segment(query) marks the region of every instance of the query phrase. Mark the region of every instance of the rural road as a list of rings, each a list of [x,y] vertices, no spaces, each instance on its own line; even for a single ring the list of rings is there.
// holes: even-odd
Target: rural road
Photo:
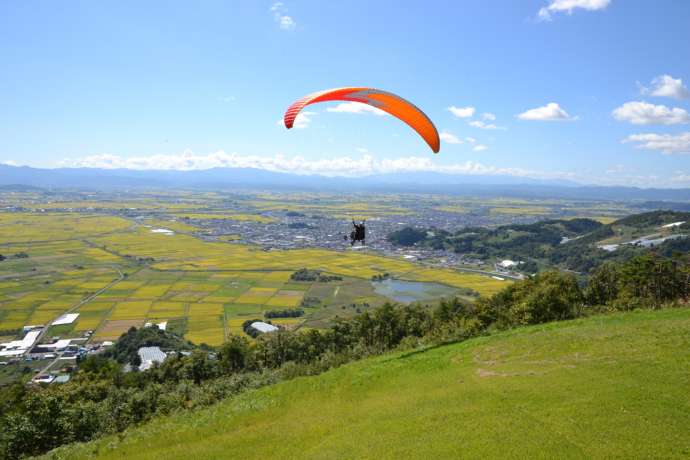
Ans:
[[[104,292],[124,279],[124,275],[119,267],[114,267],[118,274],[118,278],[112,281],[91,295],[83,299],[68,310],[64,312],[46,324],[32,346],[27,351],[24,355],[29,355],[40,342],[43,339],[53,322],[62,316],[73,312],[84,304],[89,302]],[[34,378],[44,374],[49,369],[59,360],[62,355],[62,352],[58,352],[54,360],[41,369],[35,376]]]

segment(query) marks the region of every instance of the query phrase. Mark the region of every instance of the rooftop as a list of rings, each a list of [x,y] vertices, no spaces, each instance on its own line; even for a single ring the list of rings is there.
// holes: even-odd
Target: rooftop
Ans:
[[[264,322],[256,321],[251,324],[251,327],[263,333],[273,332],[278,330],[278,327],[275,326]]]
[[[141,363],[139,367],[140,370],[146,370],[153,366],[154,363],[162,363],[168,357],[159,347],[155,346],[153,347],[143,347],[139,348],[138,353],[141,360]]]

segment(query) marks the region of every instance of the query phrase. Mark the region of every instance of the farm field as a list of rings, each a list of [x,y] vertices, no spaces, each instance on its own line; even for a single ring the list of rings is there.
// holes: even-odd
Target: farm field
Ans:
[[[341,196],[325,194],[316,205],[311,194],[264,194],[243,202],[259,211],[289,211],[307,213],[323,213],[337,218],[374,219],[378,217],[411,215],[420,207],[453,214],[485,214],[490,217],[531,216],[541,218],[565,218],[586,217],[601,220],[614,220],[630,213],[630,209],[619,203],[601,203],[586,201],[550,200],[540,199],[456,197],[425,195],[407,195],[374,197],[366,196],[367,202],[357,200],[357,196],[353,197],[353,201],[344,200]]]
[[[245,393],[206,409],[160,418],[140,427],[90,443],[57,449],[45,457],[53,459],[110,459],[201,458],[687,458],[690,452],[687,428],[690,423],[690,396],[687,391],[690,362],[685,355],[690,329],[690,308],[622,313],[524,328],[431,349],[399,352],[353,363],[315,377],[303,377]]]
[[[95,200],[90,196],[80,200],[68,197],[47,202],[39,196],[13,195],[11,199],[0,197],[0,201],[18,205],[31,210],[54,210],[88,212],[115,212],[119,211],[142,212],[150,217],[157,216],[162,220],[177,219],[184,220],[223,220],[265,223],[275,222],[277,212],[298,212],[308,215],[317,214],[339,219],[373,219],[398,216],[408,216],[418,213],[420,209],[433,209],[441,212],[461,214],[484,214],[490,217],[530,216],[559,218],[576,217],[586,217],[602,219],[615,219],[630,213],[630,208],[623,204],[607,202],[509,198],[463,197],[406,194],[374,196],[356,193],[349,197],[338,194],[322,193],[264,193],[229,195],[219,192],[202,193],[157,191],[148,193],[144,192],[119,200],[108,198]]]
[[[188,223],[96,214],[92,212],[64,211],[62,205],[79,206],[71,203],[53,203],[57,211],[0,213],[0,252],[7,257],[0,265],[0,335],[17,337],[23,326],[48,324],[67,311],[79,313],[78,320],[53,331],[65,337],[77,337],[94,330],[93,341],[115,340],[130,327],[140,327],[147,323],[167,323],[196,343],[221,344],[230,333],[241,333],[241,324],[248,319],[262,319],[267,311],[302,307],[305,314],[299,318],[275,318],[274,322],[291,328],[327,326],[335,317],[350,317],[363,310],[381,305],[387,299],[374,292],[369,281],[372,276],[387,273],[400,279],[437,282],[459,289],[459,293],[492,294],[506,283],[481,275],[428,268],[407,261],[364,252],[303,249],[266,251],[252,246],[215,241],[205,241],[191,234],[197,228]],[[301,267],[341,276],[342,280],[327,282],[293,282],[289,276]],[[145,203],[106,203],[108,209],[154,206]],[[158,226],[171,229],[169,233],[153,232]],[[86,202],[82,207],[94,208],[98,203]],[[83,301],[95,293],[100,295],[87,302]],[[306,297],[313,301],[301,306]]]
[[[15,212],[0,212],[0,254],[7,258],[0,263],[0,335],[16,337],[23,326],[46,324],[70,309],[80,314],[76,323],[54,330],[62,335],[79,336],[94,330],[93,341],[113,340],[130,327],[162,322],[194,341],[217,346],[231,333],[241,333],[244,320],[263,318],[267,311],[301,308],[305,314],[297,318],[272,318],[273,322],[292,328],[328,326],[335,317],[349,317],[387,301],[371,289],[370,278],[385,273],[402,280],[439,283],[456,289],[458,294],[470,300],[477,294],[490,295],[509,283],[481,274],[436,267],[443,256],[427,259],[433,262],[428,266],[408,260],[393,251],[351,250],[348,244],[335,245],[337,250],[307,244],[287,249],[243,242],[244,231],[262,235],[285,232],[290,218],[311,227],[326,226],[324,233],[338,231],[338,222],[369,218],[376,229],[376,222],[387,222],[376,237],[380,245],[387,228],[395,228],[406,219],[418,219],[428,209],[439,222],[466,222],[512,222],[516,219],[586,216],[607,220],[628,212],[624,204],[507,198],[487,198],[422,195],[341,195],[325,193],[252,193],[148,191],[116,196],[75,191],[48,195],[38,191],[0,193],[0,203]],[[325,283],[291,283],[290,275],[302,267],[340,276],[342,280]],[[88,303],[83,300],[106,287],[111,286]]]
[[[254,214],[219,213],[177,213],[173,216],[183,219],[208,220],[217,220],[215,219],[224,220],[251,221],[262,223],[266,223],[275,221],[272,218]]]

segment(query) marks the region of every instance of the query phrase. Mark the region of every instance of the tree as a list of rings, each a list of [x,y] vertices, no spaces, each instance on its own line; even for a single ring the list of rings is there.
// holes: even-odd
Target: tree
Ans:
[[[411,227],[406,227],[398,231],[393,232],[388,235],[388,240],[395,244],[405,246],[412,246],[417,243],[425,239],[427,235],[427,231],[415,229]]]
[[[381,307],[375,310],[373,314],[373,331],[375,344],[379,350],[385,350],[390,349],[397,345],[401,341],[405,334],[401,318],[401,310],[397,308],[392,304],[387,302]]]
[[[620,289],[620,272],[618,268],[615,264],[609,262],[604,264],[597,268],[589,278],[588,284],[585,290],[585,298],[589,305],[605,305],[614,300],[618,297]]]
[[[210,361],[207,352],[202,350],[197,349],[192,352],[189,360],[184,367],[184,371],[187,377],[193,380],[195,384],[199,385],[203,381],[215,376],[215,370],[213,365]]]
[[[495,294],[489,300],[479,300],[474,307],[478,320],[485,325],[495,324],[499,327],[527,324],[536,324],[551,321],[568,319],[576,317],[579,313],[582,306],[583,296],[576,279],[572,274],[568,274],[557,271],[548,271],[512,284]]]
[[[239,372],[246,369],[248,361],[248,356],[250,352],[249,346],[249,342],[243,337],[231,335],[227,341],[220,348],[218,354],[218,358],[220,366],[223,372],[229,374]]]
[[[558,271],[549,271],[524,281],[515,302],[510,308],[510,313],[516,324],[535,324],[573,318],[577,316],[582,305],[582,293],[575,277]]]
[[[296,360],[299,354],[299,341],[296,334],[291,331],[280,330],[269,333],[260,335],[257,339],[257,350],[258,358],[263,366],[267,368],[277,368],[287,362]]]
[[[658,308],[663,303],[672,301],[681,298],[685,300],[688,296],[688,279],[687,274],[688,266],[683,264],[678,260],[659,257],[653,253],[636,257],[623,264],[620,269],[620,278],[619,282],[620,292],[616,300],[619,309],[634,308],[639,305],[648,304]]]

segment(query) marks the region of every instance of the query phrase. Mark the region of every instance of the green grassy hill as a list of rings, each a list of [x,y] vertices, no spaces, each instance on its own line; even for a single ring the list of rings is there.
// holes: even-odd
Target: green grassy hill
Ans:
[[[625,313],[517,329],[504,333],[422,351],[396,353],[347,365],[316,377],[304,377],[247,393],[204,410],[159,419],[121,435],[54,451],[48,458],[206,459],[223,458],[556,458],[673,458],[690,457],[690,309]]]

